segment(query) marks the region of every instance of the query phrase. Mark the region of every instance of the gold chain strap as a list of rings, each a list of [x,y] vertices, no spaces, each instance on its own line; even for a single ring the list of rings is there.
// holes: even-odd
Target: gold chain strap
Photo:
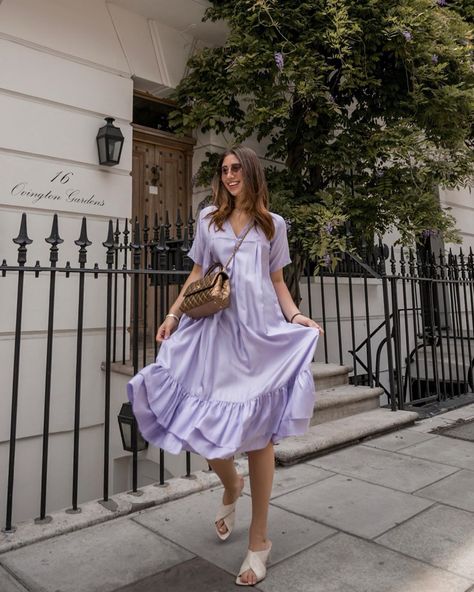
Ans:
[[[247,229],[244,235],[240,238],[238,242],[234,248],[232,253],[226,263],[223,267],[223,270],[227,270],[227,268],[230,263],[234,257],[236,253],[240,247],[243,241],[251,229],[254,223],[252,220],[249,224]]]

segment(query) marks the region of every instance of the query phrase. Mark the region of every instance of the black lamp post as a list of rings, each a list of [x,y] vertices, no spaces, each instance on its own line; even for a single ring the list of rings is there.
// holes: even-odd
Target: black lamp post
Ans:
[[[97,136],[97,144],[99,156],[100,165],[113,166],[119,163],[124,141],[124,137],[120,129],[113,125],[114,118],[108,116],[106,119],[107,124],[99,129]]]
[[[132,409],[131,403],[127,402],[122,405],[118,418],[123,447],[125,451],[134,452],[134,444],[136,441],[137,451],[138,452],[142,451],[148,448],[148,442],[144,440],[138,428]]]

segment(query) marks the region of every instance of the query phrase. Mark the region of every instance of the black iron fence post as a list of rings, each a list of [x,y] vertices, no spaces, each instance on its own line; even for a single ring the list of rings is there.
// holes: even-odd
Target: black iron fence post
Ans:
[[[133,370],[134,374],[138,374],[139,368],[139,298],[140,276],[139,272],[141,263],[140,227],[137,219],[134,226],[133,239],[131,246],[133,254],[133,303],[132,348]],[[135,419],[132,426],[132,443],[133,447],[132,460],[132,492],[139,495],[138,488],[138,454],[137,450],[138,444],[138,431]]]
[[[396,263],[393,246],[391,249],[391,276],[389,280],[391,288],[391,292],[393,327],[393,340],[395,351],[395,363],[396,367],[395,371],[396,385],[397,390],[395,391],[391,390],[391,405],[392,411],[395,411],[397,407],[396,402],[398,397],[398,406],[403,398],[402,394],[403,388],[402,374],[403,370],[402,366],[401,345],[400,317],[399,314],[397,284]],[[391,342],[389,342],[388,346],[391,350]],[[388,352],[389,357],[392,354]],[[392,385],[389,386],[392,390]]]
[[[84,269],[87,261],[87,247],[92,244],[87,235],[87,225],[86,218],[83,217],[79,239],[74,242],[79,248],[79,255],[78,259],[80,268],[79,277],[78,311],[77,324],[76,355],[75,392],[74,427],[73,444],[73,477],[72,500],[72,507],[66,511],[69,513],[77,513],[82,512],[78,505],[79,453],[80,427],[81,397],[82,361],[83,337],[84,313],[85,277]]]
[[[52,227],[50,236],[44,240],[51,245],[50,250],[50,264],[51,268],[50,275],[49,298],[47,338],[46,368],[45,377],[45,391],[44,406],[43,429],[42,470],[40,512],[39,518],[36,519],[36,523],[50,522],[51,518],[46,516],[47,477],[48,471],[49,426],[50,416],[51,383],[52,369],[53,330],[54,322],[55,297],[56,275],[56,267],[58,260],[58,245],[64,242],[60,237],[58,230],[58,219],[57,214],[54,214]]]
[[[103,500],[104,504],[108,503],[108,507],[110,507],[109,492],[109,468],[110,456],[109,452],[110,442],[110,412],[111,378],[112,324],[112,315],[113,277],[111,270],[113,269],[115,257],[115,246],[112,221],[109,219],[108,234],[106,241],[102,243],[106,250],[106,264],[109,271],[107,275],[106,308],[106,337],[105,370],[104,417],[104,449],[103,480]],[[114,510],[116,505],[114,502]]]
[[[9,452],[9,464],[7,494],[7,503],[5,532],[13,532],[16,530],[12,525],[13,494],[14,486],[14,477],[15,463],[18,398],[19,376],[22,315],[24,280],[24,268],[27,258],[27,245],[31,244],[32,240],[27,235],[26,214],[23,213],[21,219],[20,230],[17,238],[13,239],[14,243],[19,245],[17,259],[19,267],[18,273],[17,294],[16,314],[15,333],[14,356],[11,413],[10,431]]]
[[[126,361],[126,339],[127,317],[128,307],[127,303],[128,289],[128,273],[123,273],[123,294],[122,317],[122,364],[125,365]],[[123,269],[127,271],[128,263],[128,258],[129,242],[128,238],[130,233],[128,229],[128,221],[126,218],[123,233],[123,245],[122,247],[124,255],[123,260]]]

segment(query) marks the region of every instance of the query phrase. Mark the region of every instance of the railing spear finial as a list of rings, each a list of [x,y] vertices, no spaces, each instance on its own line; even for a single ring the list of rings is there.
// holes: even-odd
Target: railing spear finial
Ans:
[[[190,205],[189,208],[188,228],[188,232],[189,240],[193,240],[194,234],[194,226],[195,220],[193,219],[192,210],[192,205]]]
[[[80,264],[85,264],[87,259],[87,247],[93,243],[88,239],[87,230],[87,224],[86,217],[82,217],[80,236],[75,242],[76,245],[80,247],[79,252],[79,260],[78,258]]]
[[[27,246],[33,242],[28,236],[27,229],[27,224],[26,213],[22,213],[20,227],[18,236],[13,240],[14,243],[19,245],[18,252],[18,262],[21,266],[26,263],[27,255],[26,257],[27,250]]]
[[[59,234],[58,225],[58,217],[56,212],[53,217],[51,232],[49,237],[44,240],[51,245],[50,252],[50,261],[54,266],[58,260],[58,245],[64,242],[61,238]]]
[[[109,219],[108,226],[108,233],[106,241],[101,244],[107,249],[106,256],[106,262],[109,267],[113,264],[115,252],[115,245],[114,234],[113,223],[111,219]]]
[[[181,229],[183,225],[183,224],[181,216],[181,211],[180,207],[177,208],[177,212],[176,225],[175,223],[176,229],[176,239],[180,241],[182,237],[182,233]]]
[[[169,212],[167,209],[165,212],[165,225],[164,223],[166,234],[166,240],[169,240],[170,238],[170,231],[171,225],[169,221]]]
[[[153,242],[157,244],[159,237],[159,227],[158,212],[155,212],[154,216],[153,231]]]
[[[149,236],[148,236],[150,229],[150,228],[148,225],[148,216],[146,213],[144,217],[143,234],[143,242],[145,246],[148,244],[148,240]]]

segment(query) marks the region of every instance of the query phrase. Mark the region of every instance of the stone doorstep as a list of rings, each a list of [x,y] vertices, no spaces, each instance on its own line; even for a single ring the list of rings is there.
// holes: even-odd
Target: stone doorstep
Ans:
[[[113,372],[127,376],[132,377],[134,376],[133,368],[130,361],[126,359],[125,365],[120,362],[111,362],[111,372]],[[104,360],[101,364],[101,370],[104,371],[106,370],[106,364]]]
[[[348,445],[355,444],[366,438],[396,430],[412,425],[418,417],[417,412],[405,411],[392,412],[391,410],[379,408],[374,410],[331,421],[311,427],[303,436],[285,438],[275,448],[275,455],[277,464],[284,465],[289,465],[304,461]]]
[[[169,479],[164,486],[156,484],[141,487],[138,495],[126,492],[113,495],[105,506],[98,500],[89,501],[79,504],[81,511],[75,514],[66,513],[65,509],[50,513],[51,520],[44,524],[36,524],[33,519],[15,525],[16,531],[7,534],[0,529],[0,557],[4,553],[38,542],[124,516],[171,501],[176,500],[197,492],[213,488],[221,485],[219,478],[213,471],[195,471],[190,478],[180,477]],[[244,476],[248,476],[248,462],[246,458],[239,458],[234,462],[238,471]]]
[[[348,375],[352,368],[348,366],[330,363],[327,364],[318,362],[311,363],[311,368],[317,391],[321,391],[338,386],[348,384]]]
[[[310,425],[317,425],[352,415],[379,408],[379,398],[383,393],[383,389],[379,387],[373,388],[365,386],[344,385],[317,392],[313,418],[312,419]]]

